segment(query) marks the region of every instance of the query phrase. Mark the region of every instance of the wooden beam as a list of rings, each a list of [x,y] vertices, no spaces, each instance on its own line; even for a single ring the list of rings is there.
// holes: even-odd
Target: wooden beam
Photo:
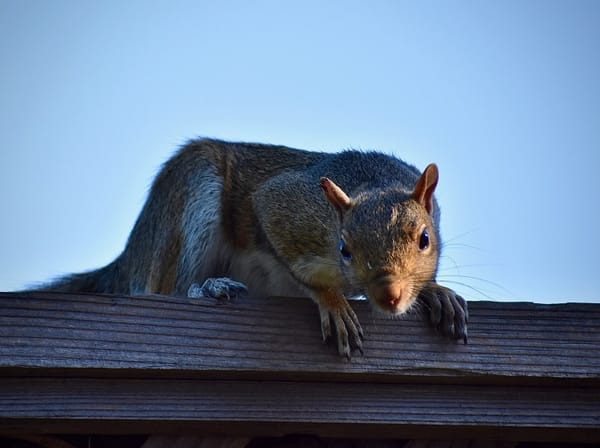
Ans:
[[[353,302],[365,331],[365,355],[346,361],[338,355],[334,346],[321,344],[317,307],[306,299],[237,300],[229,302],[168,297],[133,297],[52,293],[2,294],[0,303],[0,432],[64,433],[189,432],[267,435],[307,432],[336,437],[422,437],[495,438],[517,440],[600,441],[600,306],[595,304],[538,305],[527,303],[470,302],[469,345],[445,340],[428,327],[418,313],[394,320],[374,316],[366,302]]]
[[[568,441],[587,441],[599,435],[598,399],[585,390],[574,388],[562,388],[549,395],[547,388],[518,388],[510,387],[384,384],[353,383],[232,381],[187,380],[85,379],[36,378],[26,381],[14,379],[4,379],[0,385],[0,402],[10,406],[10,413],[4,408],[0,414],[0,429],[23,430],[30,428],[40,428],[49,433],[81,432],[86,433],[185,433],[210,432],[216,427],[228,434],[274,436],[302,432],[334,437],[422,438],[427,437],[487,438],[553,440],[568,436]]]

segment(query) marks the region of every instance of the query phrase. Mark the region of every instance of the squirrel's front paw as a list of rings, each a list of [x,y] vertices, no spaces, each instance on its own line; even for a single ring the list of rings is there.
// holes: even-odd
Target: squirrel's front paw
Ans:
[[[431,325],[438,329],[443,334],[453,339],[462,340],[467,344],[467,331],[468,313],[467,302],[460,296],[451,289],[441,286],[436,283],[430,283],[423,288],[419,295],[419,299],[429,306],[430,320]]]
[[[323,340],[325,343],[331,336],[331,321],[333,321],[335,327],[338,349],[340,355],[350,359],[352,350],[356,349],[363,355],[362,342],[364,336],[362,328],[354,311],[344,297],[340,297],[334,300],[330,296],[325,300],[319,300],[319,307]]]
[[[242,283],[233,280],[229,278],[224,277],[222,278],[210,278],[206,279],[202,286],[196,283],[192,284],[188,290],[188,297],[192,298],[209,297],[219,299],[225,299],[229,300],[232,297],[243,295],[247,293],[247,287]]]

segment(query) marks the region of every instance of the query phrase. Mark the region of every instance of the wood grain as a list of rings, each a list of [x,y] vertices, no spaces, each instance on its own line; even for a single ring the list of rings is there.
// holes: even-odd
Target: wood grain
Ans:
[[[215,427],[230,434],[249,434],[265,436],[277,436],[292,432],[303,432],[333,437],[384,437],[388,438],[427,437],[447,437],[465,432],[470,439],[478,436],[517,439],[556,440],[568,434],[568,441],[587,441],[600,437],[597,397],[577,388],[561,388],[556,394],[548,395],[546,388],[526,388],[517,390],[507,387],[420,385],[354,383],[286,382],[180,380],[169,381],[124,379],[68,379],[44,378],[26,382],[16,379],[4,380],[0,385],[0,430],[12,430],[42,426],[46,432],[71,432],[76,421],[78,432],[143,433],[214,431]]]
[[[470,302],[469,345],[443,339],[417,314],[394,320],[374,316],[366,302],[353,302],[366,335],[364,356],[356,356],[349,362],[340,357],[332,344],[321,344],[317,307],[306,299],[237,300],[228,302],[156,296],[146,297],[47,293],[0,294],[0,431],[97,433],[180,432],[268,435],[305,432],[334,437],[477,437],[519,440],[600,441],[600,305],[590,304],[539,305],[528,303]]]
[[[333,345],[322,345],[316,306],[306,299],[237,300],[233,302],[218,302],[165,297],[129,297],[70,295],[52,293],[28,295],[0,294],[0,374],[11,369],[21,374],[27,369],[72,369],[79,374],[96,369],[129,370],[141,375],[188,372],[201,377],[214,377],[221,373],[276,373],[285,378],[295,378],[300,374],[327,374],[332,380],[359,373],[371,381],[376,376],[393,376],[387,381],[432,377],[498,382],[507,378],[510,382],[546,379],[598,384],[600,377],[600,306],[591,304],[541,305],[521,303],[470,302],[469,344],[448,341],[434,332],[420,316],[412,315],[396,320],[375,317],[366,302],[353,302],[365,331],[365,356],[355,356],[350,363],[338,356]]]

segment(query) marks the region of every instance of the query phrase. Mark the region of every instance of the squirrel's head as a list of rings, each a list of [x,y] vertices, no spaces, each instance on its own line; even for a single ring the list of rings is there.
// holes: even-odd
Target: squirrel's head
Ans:
[[[327,199],[337,211],[340,219],[339,257],[342,270],[348,282],[362,292],[382,311],[394,315],[403,313],[412,305],[423,286],[436,275],[439,257],[439,234],[433,216],[435,209],[433,194],[438,181],[438,168],[432,163],[425,170],[417,182],[412,192],[393,188],[376,189],[360,193],[352,199],[338,186],[328,178],[321,178],[321,185]]]

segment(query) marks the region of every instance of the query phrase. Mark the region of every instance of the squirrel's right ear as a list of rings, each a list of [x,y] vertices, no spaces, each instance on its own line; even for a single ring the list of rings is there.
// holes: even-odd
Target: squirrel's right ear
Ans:
[[[320,184],[327,199],[336,209],[338,212],[342,213],[346,211],[351,207],[352,203],[351,199],[349,198],[343,190],[332,181],[328,178],[324,177],[320,179]]]

